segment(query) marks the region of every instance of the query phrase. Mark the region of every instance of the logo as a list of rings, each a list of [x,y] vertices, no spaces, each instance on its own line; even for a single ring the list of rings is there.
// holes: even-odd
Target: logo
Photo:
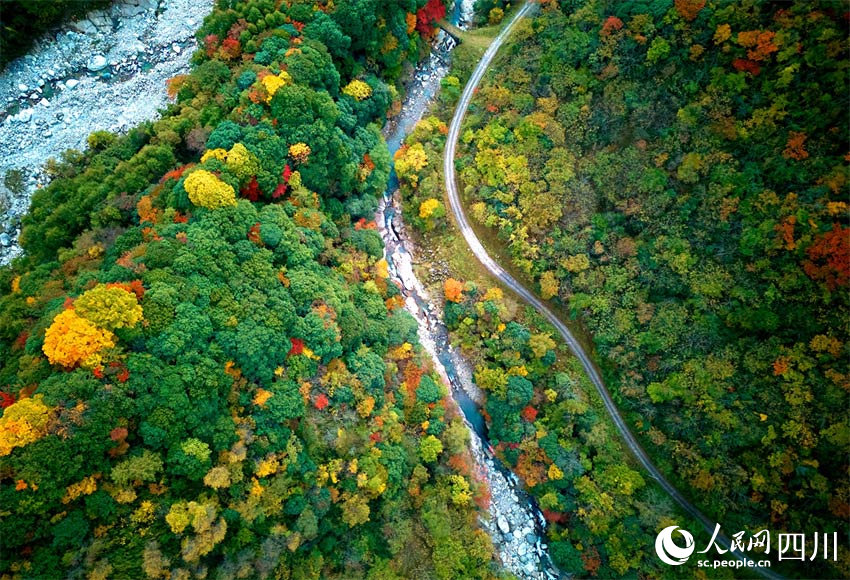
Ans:
[[[695,549],[694,538],[689,532],[674,525],[663,529],[658,535],[655,542],[655,547],[658,557],[667,564],[672,565],[680,565],[686,562]],[[677,529],[685,540],[685,547],[680,547],[674,541],[672,535]]]

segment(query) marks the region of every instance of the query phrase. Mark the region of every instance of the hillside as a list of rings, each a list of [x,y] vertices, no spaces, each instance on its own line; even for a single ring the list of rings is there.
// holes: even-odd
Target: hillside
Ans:
[[[497,578],[491,540],[477,523],[488,496],[471,470],[466,429],[417,343],[416,326],[387,275],[380,238],[370,221],[389,176],[389,155],[379,131],[392,104],[399,101],[399,74],[427,49],[428,15],[416,17],[425,2],[395,1],[277,4],[260,0],[220,5],[204,23],[192,73],[169,82],[176,101],[159,121],[132,129],[126,136],[92,133],[87,153],[70,153],[49,168],[55,180],[34,196],[21,239],[27,255],[0,273],[0,379],[3,413],[0,423],[1,574],[6,578]]]
[[[727,531],[844,531],[848,515],[847,450],[850,434],[848,423],[847,285],[850,280],[850,244],[847,214],[847,20],[842,3],[709,3],[699,0],[634,2],[551,2],[503,54],[480,90],[468,118],[459,167],[471,216],[517,271],[535,284],[536,289],[583,323],[592,336],[608,382],[651,455],[682,490]],[[808,578],[846,573],[848,553],[840,547],[839,562],[807,562],[800,572]]]

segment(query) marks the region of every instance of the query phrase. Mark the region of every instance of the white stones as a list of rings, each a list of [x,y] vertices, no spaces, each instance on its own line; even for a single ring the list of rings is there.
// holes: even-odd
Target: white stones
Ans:
[[[64,83],[66,88],[71,89],[75,88],[79,83],[79,81],[75,79],[69,79]]]
[[[28,90],[28,88],[26,84],[24,84],[22,83],[17,86],[18,90],[22,93],[26,93]]]
[[[500,515],[497,519],[497,524],[500,530],[503,534],[507,534],[511,531],[510,526],[507,520],[504,516]]]
[[[45,107],[49,106],[50,105],[49,101],[45,98],[42,98],[39,102],[39,104]]]
[[[89,71],[94,72],[100,71],[106,67],[108,63],[106,58],[102,55],[98,54],[89,59],[86,65],[86,67]]]
[[[18,122],[25,123],[29,122],[31,120],[33,113],[33,109],[27,109],[20,111],[15,117]]]
[[[171,46],[173,52],[177,54],[179,54],[181,51],[182,50],[179,44],[175,43]]]

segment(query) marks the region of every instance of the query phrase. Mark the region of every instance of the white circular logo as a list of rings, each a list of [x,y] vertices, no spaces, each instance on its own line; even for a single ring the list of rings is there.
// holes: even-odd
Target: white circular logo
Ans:
[[[674,525],[663,529],[658,535],[655,542],[655,547],[658,557],[667,564],[672,565],[680,565],[686,562],[695,549],[694,538],[689,532]],[[685,547],[679,547],[673,540],[672,535],[677,530],[685,538]]]

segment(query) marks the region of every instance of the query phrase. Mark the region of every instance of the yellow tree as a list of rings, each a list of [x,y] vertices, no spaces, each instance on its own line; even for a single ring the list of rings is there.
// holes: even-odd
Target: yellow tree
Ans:
[[[236,205],[236,194],[234,188],[221,180],[211,172],[204,170],[197,170],[187,177],[184,183],[184,187],[192,203],[197,206],[214,209]]]
[[[0,456],[5,456],[10,454],[13,448],[25,446],[47,435],[47,428],[53,409],[44,404],[42,395],[38,394],[33,397],[19,400],[5,409],[3,415],[0,419]]]
[[[110,330],[134,327],[143,317],[142,308],[139,304],[136,294],[119,287],[108,287],[102,283],[82,294],[75,302],[74,306],[76,314],[98,326]]]
[[[72,368],[78,365],[88,368],[97,367],[101,362],[101,350],[115,346],[115,337],[110,331],[99,328],[88,320],[77,315],[75,310],[65,310],[54,318],[53,322],[46,332],[45,339],[42,349],[51,364],[59,364],[67,368]]]

